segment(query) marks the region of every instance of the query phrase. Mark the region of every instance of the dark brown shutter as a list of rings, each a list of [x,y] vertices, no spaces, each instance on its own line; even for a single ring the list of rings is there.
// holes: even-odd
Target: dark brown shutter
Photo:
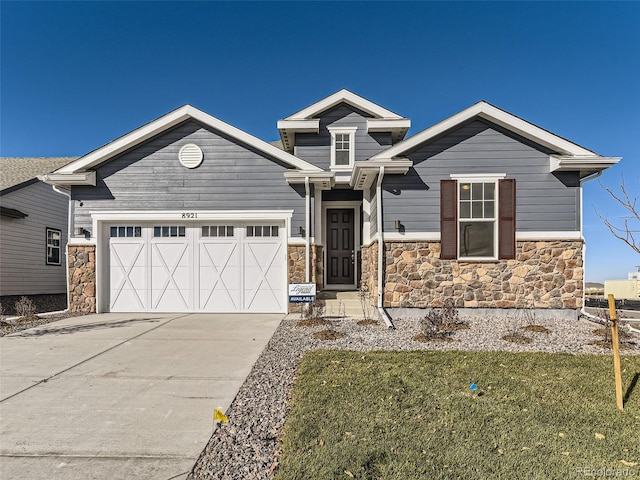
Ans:
[[[499,181],[499,189],[498,193],[499,197],[498,216],[499,223],[498,226],[498,235],[499,239],[498,248],[498,255],[499,259],[514,259],[516,250],[515,231],[516,216],[515,179],[504,179]]]
[[[440,205],[440,216],[441,248],[440,259],[457,259],[457,180],[441,180]]]

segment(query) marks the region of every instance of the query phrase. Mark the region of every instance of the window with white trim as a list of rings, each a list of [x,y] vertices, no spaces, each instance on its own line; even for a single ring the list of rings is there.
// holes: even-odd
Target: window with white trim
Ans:
[[[332,139],[331,152],[331,170],[349,170],[353,168],[355,156],[355,133],[358,127],[328,127]]]
[[[47,265],[61,265],[61,230],[49,228],[46,228],[46,249],[47,253],[46,262]]]
[[[487,260],[508,259],[515,259],[516,185],[515,179],[505,179],[506,174],[472,174],[462,175],[452,174],[449,180],[440,180],[440,219],[441,247],[440,258],[447,259]]]
[[[497,235],[496,210],[496,182],[459,182],[459,258],[496,258]]]

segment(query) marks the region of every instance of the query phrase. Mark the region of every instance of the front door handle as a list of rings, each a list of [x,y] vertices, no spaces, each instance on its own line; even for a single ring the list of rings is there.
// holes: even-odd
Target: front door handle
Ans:
[[[352,264],[354,264],[355,256],[354,252],[352,249],[351,256],[351,260]]]

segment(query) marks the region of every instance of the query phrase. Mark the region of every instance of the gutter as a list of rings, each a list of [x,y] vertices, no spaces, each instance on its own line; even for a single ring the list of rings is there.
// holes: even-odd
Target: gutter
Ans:
[[[381,319],[383,320],[389,329],[395,329],[390,317],[384,309],[384,286],[383,282],[384,278],[383,268],[384,252],[384,223],[382,213],[382,186],[385,170],[385,166],[381,165],[379,171],[376,189],[376,207],[377,213],[378,235],[378,284],[377,309]]]

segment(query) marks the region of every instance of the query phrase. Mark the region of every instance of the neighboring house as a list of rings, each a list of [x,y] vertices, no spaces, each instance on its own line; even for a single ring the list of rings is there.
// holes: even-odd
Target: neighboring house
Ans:
[[[631,299],[636,300],[640,299],[640,272],[629,272],[627,280],[605,280],[604,291],[605,297],[612,293],[616,299]]]
[[[618,162],[619,158],[603,157],[482,101],[406,139],[411,121],[344,89],[277,122],[282,148],[263,141],[188,105],[173,111],[80,158],[46,177],[46,182],[70,187],[73,201],[70,274],[73,310],[89,311],[288,312],[287,282],[312,281],[321,289],[367,289],[378,306],[412,308],[440,306],[450,297],[458,307],[510,308],[528,306],[569,311],[573,315],[582,307],[583,287],[582,182]]]
[[[16,299],[23,296],[59,295],[66,298],[66,273],[67,269],[65,251],[68,233],[68,219],[69,198],[54,191],[51,186],[39,181],[38,176],[46,174],[74,160],[76,158],[0,158],[0,300],[5,308],[11,310]],[[62,309],[67,301],[62,298]]]

